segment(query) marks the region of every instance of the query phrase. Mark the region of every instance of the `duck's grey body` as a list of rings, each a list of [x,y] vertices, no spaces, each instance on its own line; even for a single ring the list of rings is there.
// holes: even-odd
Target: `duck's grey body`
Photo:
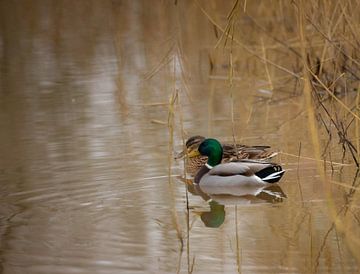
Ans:
[[[212,168],[208,166],[203,166],[195,177],[195,183],[198,183],[205,192],[216,194],[229,194],[233,193],[236,195],[242,195],[242,192],[247,193],[262,191],[261,189],[270,185],[280,179],[285,171],[278,165],[272,163],[268,163],[245,160],[247,161],[229,162],[231,163],[219,164]]]

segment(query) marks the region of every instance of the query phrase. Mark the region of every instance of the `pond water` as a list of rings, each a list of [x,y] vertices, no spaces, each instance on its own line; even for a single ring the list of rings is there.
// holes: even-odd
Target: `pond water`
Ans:
[[[337,229],[329,211],[329,205],[313,154],[301,92],[290,75],[276,79],[277,90],[268,89],[266,75],[262,66],[247,55],[245,61],[237,56],[234,62],[237,72],[230,87],[229,80],[228,50],[214,48],[217,38],[209,21],[195,2],[150,1],[28,1],[21,3],[2,1],[0,5],[1,21],[0,45],[1,85],[0,96],[0,273],[311,273],[358,273],[359,269],[349,238]],[[209,201],[206,194],[199,192],[184,175],[184,162],[174,160],[175,152],[182,149],[184,138],[200,134],[232,142],[233,131],[238,142],[254,145],[269,145],[280,152],[276,159],[287,171],[279,185],[256,197],[218,196]],[[353,205],[346,214],[343,209],[350,199],[360,202],[349,185],[358,182],[355,166],[350,164],[334,164],[326,170],[338,184],[333,187],[333,202],[346,223],[348,214],[360,220],[359,206]],[[217,20],[223,24],[232,3],[222,6],[214,2],[206,8],[219,9]],[[341,151],[334,148],[334,159],[341,159]],[[354,224],[354,234],[358,235],[359,223]],[[168,102],[177,93],[173,106]],[[276,69],[270,67],[270,73],[276,75]]]

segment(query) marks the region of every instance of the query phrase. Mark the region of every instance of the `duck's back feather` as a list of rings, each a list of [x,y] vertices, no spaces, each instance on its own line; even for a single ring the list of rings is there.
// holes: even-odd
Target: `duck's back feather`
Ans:
[[[230,176],[242,174],[247,174],[250,172],[250,168],[246,165],[236,162],[229,162],[231,163],[220,164],[214,167],[210,170],[208,174],[210,175],[225,176],[225,177]]]

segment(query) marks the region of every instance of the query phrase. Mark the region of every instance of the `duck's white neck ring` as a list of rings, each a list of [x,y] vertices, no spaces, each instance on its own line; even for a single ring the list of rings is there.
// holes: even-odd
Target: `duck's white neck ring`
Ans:
[[[214,167],[212,166],[207,163],[205,163],[205,166],[210,170]]]

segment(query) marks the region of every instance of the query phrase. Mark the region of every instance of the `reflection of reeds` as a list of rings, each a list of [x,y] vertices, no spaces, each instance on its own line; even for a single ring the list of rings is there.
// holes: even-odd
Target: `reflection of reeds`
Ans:
[[[187,234],[186,249],[187,259],[188,273],[192,273],[195,261],[195,257],[193,257],[193,259],[191,263],[190,256],[190,215],[189,198],[189,194],[186,186],[185,188],[186,208],[186,236]],[[179,116],[179,120],[181,133],[183,147],[185,147],[185,134],[183,124],[183,116],[181,104],[180,100],[180,96],[178,96],[177,99],[177,108]],[[184,169],[183,172],[183,176],[186,182],[187,180],[186,169]],[[185,166],[186,162],[185,164],[186,159],[184,157],[183,161]]]
[[[319,264],[319,260],[327,238],[334,228],[344,234],[346,239],[351,239],[352,243],[349,247],[352,251],[355,257],[360,258],[358,240],[348,227],[341,220],[345,217],[348,205],[343,205],[339,211],[335,203],[330,181],[325,172],[323,165],[321,163],[322,155],[320,147],[319,125],[317,121],[317,117],[321,117],[322,124],[326,130],[325,132],[329,135],[329,142],[332,141],[331,129],[326,124],[321,116],[320,111],[324,111],[331,124],[336,128],[343,150],[343,157],[344,159],[346,148],[350,153],[355,163],[358,167],[358,152],[348,136],[348,130],[353,120],[359,120],[359,115],[337,97],[334,93],[334,87],[336,82],[345,74],[341,73],[338,77],[333,77],[333,80],[327,85],[320,78],[320,72],[325,70],[320,66],[315,73],[309,63],[307,41],[307,37],[305,31],[305,20],[315,26],[312,20],[305,13],[306,6],[304,1],[299,1],[297,6],[298,16],[299,33],[301,44],[301,52],[303,63],[303,72],[304,78],[303,91],[305,99],[305,104],[308,115],[309,130],[314,150],[314,154],[317,165],[317,169],[325,190],[328,207],[333,222],[330,228],[326,234],[324,240],[316,257],[314,268],[311,269],[316,272]],[[333,113],[327,108],[323,102],[323,97],[319,96],[319,91],[317,88],[317,84],[325,91],[327,95],[341,107],[344,114],[342,117],[337,112]],[[334,48],[351,59],[353,59],[346,55],[343,50],[329,40],[327,36],[316,27],[317,31],[326,38],[326,43],[331,43]],[[358,135],[357,123],[355,123],[356,139]],[[314,98],[321,108],[316,108],[314,102]],[[337,66],[333,67],[336,73]],[[329,29],[329,33],[333,30]],[[315,96],[312,95],[315,91]],[[325,148],[327,150],[328,144]]]
[[[172,167],[173,155],[174,129],[174,119],[175,107],[177,100],[178,94],[176,89],[175,89],[169,101],[168,114],[168,130],[169,134],[168,149],[168,178],[170,190],[170,198],[171,206],[172,220],[177,233],[177,236],[181,244],[181,251],[183,246],[183,242],[182,229],[181,229],[176,210],[175,194],[172,175]]]
[[[172,179],[172,175],[171,170],[174,157],[173,153],[174,141],[175,118],[175,114],[178,114],[179,121],[182,141],[183,147],[185,146],[185,131],[183,125],[183,121],[182,104],[181,106],[179,91],[177,85],[177,62],[181,62],[178,59],[178,55],[175,54],[171,59],[173,62],[173,72],[174,90],[171,96],[169,101],[168,114],[168,129],[169,133],[168,152],[168,173],[171,198],[172,217],[173,223],[177,233],[177,236],[180,242],[180,247],[179,258],[178,262],[177,273],[180,273],[181,269],[181,260],[184,246],[184,242],[183,233],[181,228],[176,210],[176,204],[174,187]],[[185,185],[186,209],[186,244],[187,266],[188,273],[192,273],[195,263],[195,255],[191,261],[190,250],[190,212],[188,192],[187,188]],[[183,174],[185,180],[186,182],[186,169]],[[182,81],[186,90],[186,80]],[[182,65],[179,63],[181,71],[182,70]],[[183,70],[180,75],[183,77]],[[190,99],[188,95],[185,90],[186,95]],[[185,166],[185,157],[183,160]],[[181,51],[177,51],[178,54]]]
[[[355,121],[355,138],[356,142],[357,158],[360,159],[360,138],[359,134],[360,129],[359,125],[359,121],[357,118]],[[358,90],[356,98],[356,107],[358,116],[360,116],[360,97],[359,93],[360,87],[360,83],[358,86]]]
[[[249,2],[235,0],[226,16],[227,22],[220,22],[224,15],[219,16],[217,6],[213,1],[208,6],[202,2],[194,0],[200,12],[211,24],[211,32],[215,31],[215,36],[218,41],[210,56],[217,56],[217,52],[226,53],[228,73],[227,77],[216,72],[221,58],[210,58],[210,91],[207,95],[208,99],[208,132],[211,137],[213,123],[226,120],[228,123],[229,118],[214,117],[213,108],[216,103],[216,91],[215,80],[228,80],[226,99],[230,101],[230,113],[233,141],[237,137],[236,124],[239,120],[236,104],[242,96],[242,91],[237,87],[247,78],[239,74],[237,63],[253,57],[265,65],[261,67],[265,81],[256,84],[257,88],[261,87],[269,91],[268,95],[261,98],[266,102],[265,128],[270,127],[269,112],[274,109],[271,105],[278,102],[297,101],[298,108],[295,123],[303,120],[296,119],[306,113],[308,126],[300,129],[306,131],[304,139],[296,140],[292,153],[284,149],[283,156],[297,157],[298,192],[304,206],[296,217],[291,217],[289,248],[304,228],[307,232],[309,249],[307,263],[304,269],[309,272],[317,271],[321,260],[328,246],[322,242],[318,243],[319,233],[315,228],[316,223],[312,208],[304,213],[307,203],[306,188],[299,184],[302,173],[300,159],[313,160],[326,194],[325,198],[330,214],[330,232],[325,231],[322,235],[325,243],[329,237],[339,235],[338,245],[347,242],[356,259],[360,257],[358,235],[351,232],[351,228],[359,227],[358,205],[359,203],[358,186],[341,181],[337,182],[332,176],[340,169],[359,165],[360,153],[360,97],[358,84],[360,67],[357,50],[360,46],[357,27],[359,23],[357,14],[360,6],[350,1],[284,1],[274,2],[269,6],[263,1],[256,8]],[[334,196],[334,187],[353,190],[352,198],[347,201],[348,213],[338,203],[339,197]],[[186,194],[187,250],[188,273],[192,271],[190,252],[189,200]],[[182,66],[182,47],[175,46],[170,50],[160,64],[167,64],[175,57],[169,57],[176,47],[181,70],[185,70]],[[247,109],[249,113],[248,123],[257,121],[257,106],[251,103]],[[251,28],[256,35],[249,35],[254,40],[248,41],[242,37],[241,27]],[[169,129],[170,134],[169,151],[171,150],[174,127],[169,119]],[[287,96],[279,98],[279,86],[286,87]],[[308,143],[312,144],[314,155],[307,155]],[[240,249],[237,248],[238,271],[240,271]],[[292,121],[288,121],[291,131],[297,131],[297,125],[292,126]],[[295,87],[293,91],[288,83],[294,79]],[[174,93],[172,100],[178,100],[180,94]],[[285,57],[280,60],[274,52],[280,53]],[[272,22],[272,28],[265,27],[267,22]],[[289,254],[285,256],[288,261],[294,260]],[[240,236],[236,226],[237,245]],[[174,111],[173,105],[170,112],[173,120]],[[185,77],[182,71],[182,81],[185,86]],[[157,72],[158,68],[150,73],[150,77]],[[213,6],[214,16],[208,7]],[[326,171],[329,165],[333,174]],[[282,20],[275,19],[276,15],[281,16]],[[177,101],[178,109],[183,106]],[[178,236],[182,230],[178,228]]]
[[[353,223],[358,223],[357,213],[339,217],[339,208],[336,204],[332,186],[336,182],[332,181],[324,170],[329,163],[333,171],[338,166],[359,166],[360,160],[360,132],[359,85],[353,86],[359,79],[360,64],[357,57],[357,53],[360,43],[356,26],[359,24],[357,13],[359,6],[350,1],[329,2],[303,1],[294,1],[292,7],[298,17],[298,29],[294,32],[298,37],[296,41],[291,37],[280,40],[260,24],[254,16],[248,15],[253,24],[278,44],[265,45],[266,41],[260,40],[260,48],[252,47],[238,39],[238,33],[235,29],[237,13],[241,11],[239,1],[234,2],[225,27],[223,28],[206,9],[196,2],[202,12],[217,30],[221,32],[226,46],[230,47],[230,68],[229,72],[231,109],[231,121],[234,128],[234,118],[232,81],[234,73],[233,62],[237,57],[233,50],[233,44],[239,46],[249,54],[258,58],[266,64],[264,69],[271,91],[276,92],[277,79],[273,80],[270,76],[268,64],[297,78],[296,83],[301,81],[304,101],[303,107],[307,115],[309,138],[313,146],[314,158],[300,155],[300,146],[298,155],[291,154],[297,157],[299,162],[301,158],[314,159],[325,191],[327,204],[336,234],[340,231],[344,234],[347,241],[351,241],[351,249],[355,257],[359,258],[359,243],[359,239],[350,229]],[[293,60],[295,68],[291,70],[270,60],[266,53],[268,49],[282,48],[288,51],[289,60]],[[319,259],[312,256],[316,249],[313,245],[313,229],[310,213],[310,221],[311,271],[316,270]],[[269,6],[269,11],[280,8],[279,12],[283,13],[284,6],[288,6],[285,2],[281,2],[278,6],[272,9]],[[356,193],[357,189],[344,183],[336,183],[337,185],[349,188]],[[357,195],[347,206],[360,201]],[[243,2],[243,13],[250,9]],[[342,151],[341,159],[336,152],[339,147]],[[319,19],[317,12],[327,15]],[[327,135],[326,146],[321,145]],[[258,15],[266,15],[263,9]],[[303,201],[301,185],[299,191]],[[281,26],[274,31],[282,31]],[[346,224],[339,222],[345,218]],[[235,140],[235,131],[233,127],[233,135]],[[287,156],[292,153],[282,153]],[[289,44],[283,41],[292,41]],[[302,61],[296,66],[298,60]],[[287,35],[285,31],[281,34]],[[353,90],[357,91],[355,96]],[[343,263],[341,259],[341,268]]]
[[[300,177],[299,170],[301,151],[301,141],[299,144],[298,162],[297,165],[297,181],[299,189],[300,197],[301,197],[301,201],[304,202],[302,190],[300,182]]]
[[[238,273],[241,273],[241,252],[240,241],[238,227],[238,217],[237,206],[235,206],[235,229],[236,251],[236,255],[237,269]]]

